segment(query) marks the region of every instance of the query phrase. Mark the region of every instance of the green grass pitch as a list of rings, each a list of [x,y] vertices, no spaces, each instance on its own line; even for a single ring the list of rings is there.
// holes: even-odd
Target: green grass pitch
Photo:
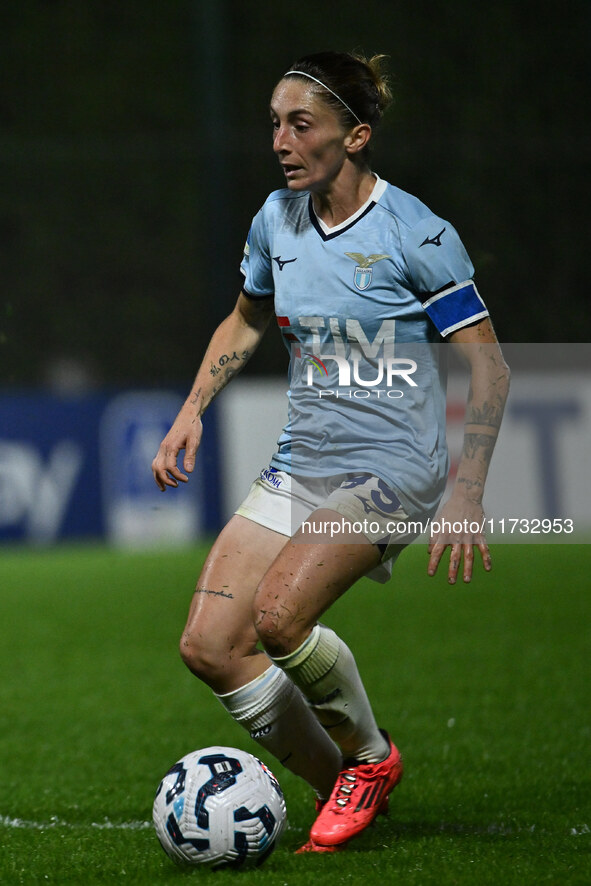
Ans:
[[[226,715],[216,699],[183,669],[176,645],[205,549],[126,553],[99,548],[3,549],[0,554],[0,884],[182,884],[187,882],[285,884],[496,884],[591,884],[591,548],[584,546],[500,546],[493,548],[494,572],[485,576],[480,568],[471,585],[450,587],[443,576],[427,578],[425,547],[411,547],[400,560],[388,586],[361,581],[325,618],[354,649],[380,724],[389,729],[404,755],[407,773],[391,799],[390,812],[340,854],[295,857],[314,815],[308,787],[265,757],[285,788],[290,824],[278,849],[257,872],[181,872],[163,853],[149,824],[153,797],[162,774],[185,752],[212,744],[239,746],[258,754],[258,748]]]

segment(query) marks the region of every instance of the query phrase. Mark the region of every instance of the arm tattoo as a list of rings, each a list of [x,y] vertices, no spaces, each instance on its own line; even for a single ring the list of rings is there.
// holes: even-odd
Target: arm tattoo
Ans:
[[[234,350],[232,356],[223,353],[218,359],[217,364],[211,360],[209,372],[216,380],[216,384],[211,388],[208,403],[223,389],[234,376],[240,372],[251,357],[252,352],[248,350],[243,350],[239,356]]]
[[[497,429],[500,427],[503,413],[503,405],[496,406],[492,403],[486,401],[480,406],[476,406],[472,404],[472,389],[470,388],[468,399],[468,404],[466,416],[466,424],[475,425],[486,426]]]
[[[220,355],[216,364],[212,361],[210,364],[210,374],[215,377],[221,371],[222,367],[226,366],[231,363],[238,363],[238,367],[232,372],[232,376],[237,371],[239,371],[251,356],[251,352],[247,350],[243,350],[239,356],[235,350],[231,355],[225,354]]]
[[[456,482],[465,486],[468,493],[476,493],[480,496],[482,493],[483,483],[479,480],[473,480],[466,477],[458,477]]]
[[[464,437],[463,456],[471,459],[476,458],[478,454],[487,464],[490,461],[496,440],[496,435],[480,433],[466,433]]]

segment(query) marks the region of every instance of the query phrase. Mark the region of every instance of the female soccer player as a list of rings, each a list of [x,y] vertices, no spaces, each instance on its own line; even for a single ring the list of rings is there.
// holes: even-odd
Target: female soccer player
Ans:
[[[369,61],[346,53],[325,52],[301,58],[280,78],[271,98],[272,143],[288,187],[272,193],[252,222],[242,264],[244,284],[234,309],[214,333],[190,393],[152,464],[154,476],[161,491],[186,481],[193,468],[202,430],[201,416],[212,399],[248,361],[274,315],[290,353],[290,415],[269,468],[264,470],[215,542],[199,578],[181,644],[181,656],[191,671],[210,686],[228,712],[266,749],[315,788],[318,815],[303,851],[334,851],[364,829],[387,806],[389,794],[402,776],[402,758],[386,732],[378,728],[351,651],[319,618],[359,577],[369,574],[383,581],[395,557],[437,510],[447,478],[443,353],[450,341],[465,357],[471,370],[463,451],[452,495],[438,522],[466,528],[458,534],[431,538],[428,573],[435,574],[445,549],[451,547],[448,581],[454,583],[462,564],[463,581],[470,581],[476,547],[487,571],[491,568],[489,549],[481,533],[483,488],[508,389],[508,374],[487,311],[472,280],[473,268],[455,229],[415,198],[379,178],[370,168],[369,142],[391,97],[377,56]],[[176,458],[184,448],[183,473]]]

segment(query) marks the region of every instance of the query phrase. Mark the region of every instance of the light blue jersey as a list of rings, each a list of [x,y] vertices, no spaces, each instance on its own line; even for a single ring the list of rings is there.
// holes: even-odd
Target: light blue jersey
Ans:
[[[367,203],[342,225],[329,229],[315,216],[309,192],[274,191],[252,222],[242,264],[245,294],[253,299],[274,296],[277,321],[290,355],[290,415],[272,462],[274,468],[302,476],[330,476],[360,472],[375,474],[395,490],[410,517],[434,513],[444,488],[449,464],[445,436],[445,380],[439,344],[445,336],[488,315],[472,280],[473,266],[455,229],[412,196],[379,179]]]

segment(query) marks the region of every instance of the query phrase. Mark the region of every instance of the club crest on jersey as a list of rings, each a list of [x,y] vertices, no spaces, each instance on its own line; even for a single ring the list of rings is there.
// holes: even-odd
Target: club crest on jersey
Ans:
[[[355,269],[354,280],[355,285],[358,290],[363,291],[367,289],[371,283],[373,272],[373,264],[383,259],[390,258],[389,254],[372,254],[367,257],[360,253],[350,253],[348,252],[344,254],[358,263]]]

